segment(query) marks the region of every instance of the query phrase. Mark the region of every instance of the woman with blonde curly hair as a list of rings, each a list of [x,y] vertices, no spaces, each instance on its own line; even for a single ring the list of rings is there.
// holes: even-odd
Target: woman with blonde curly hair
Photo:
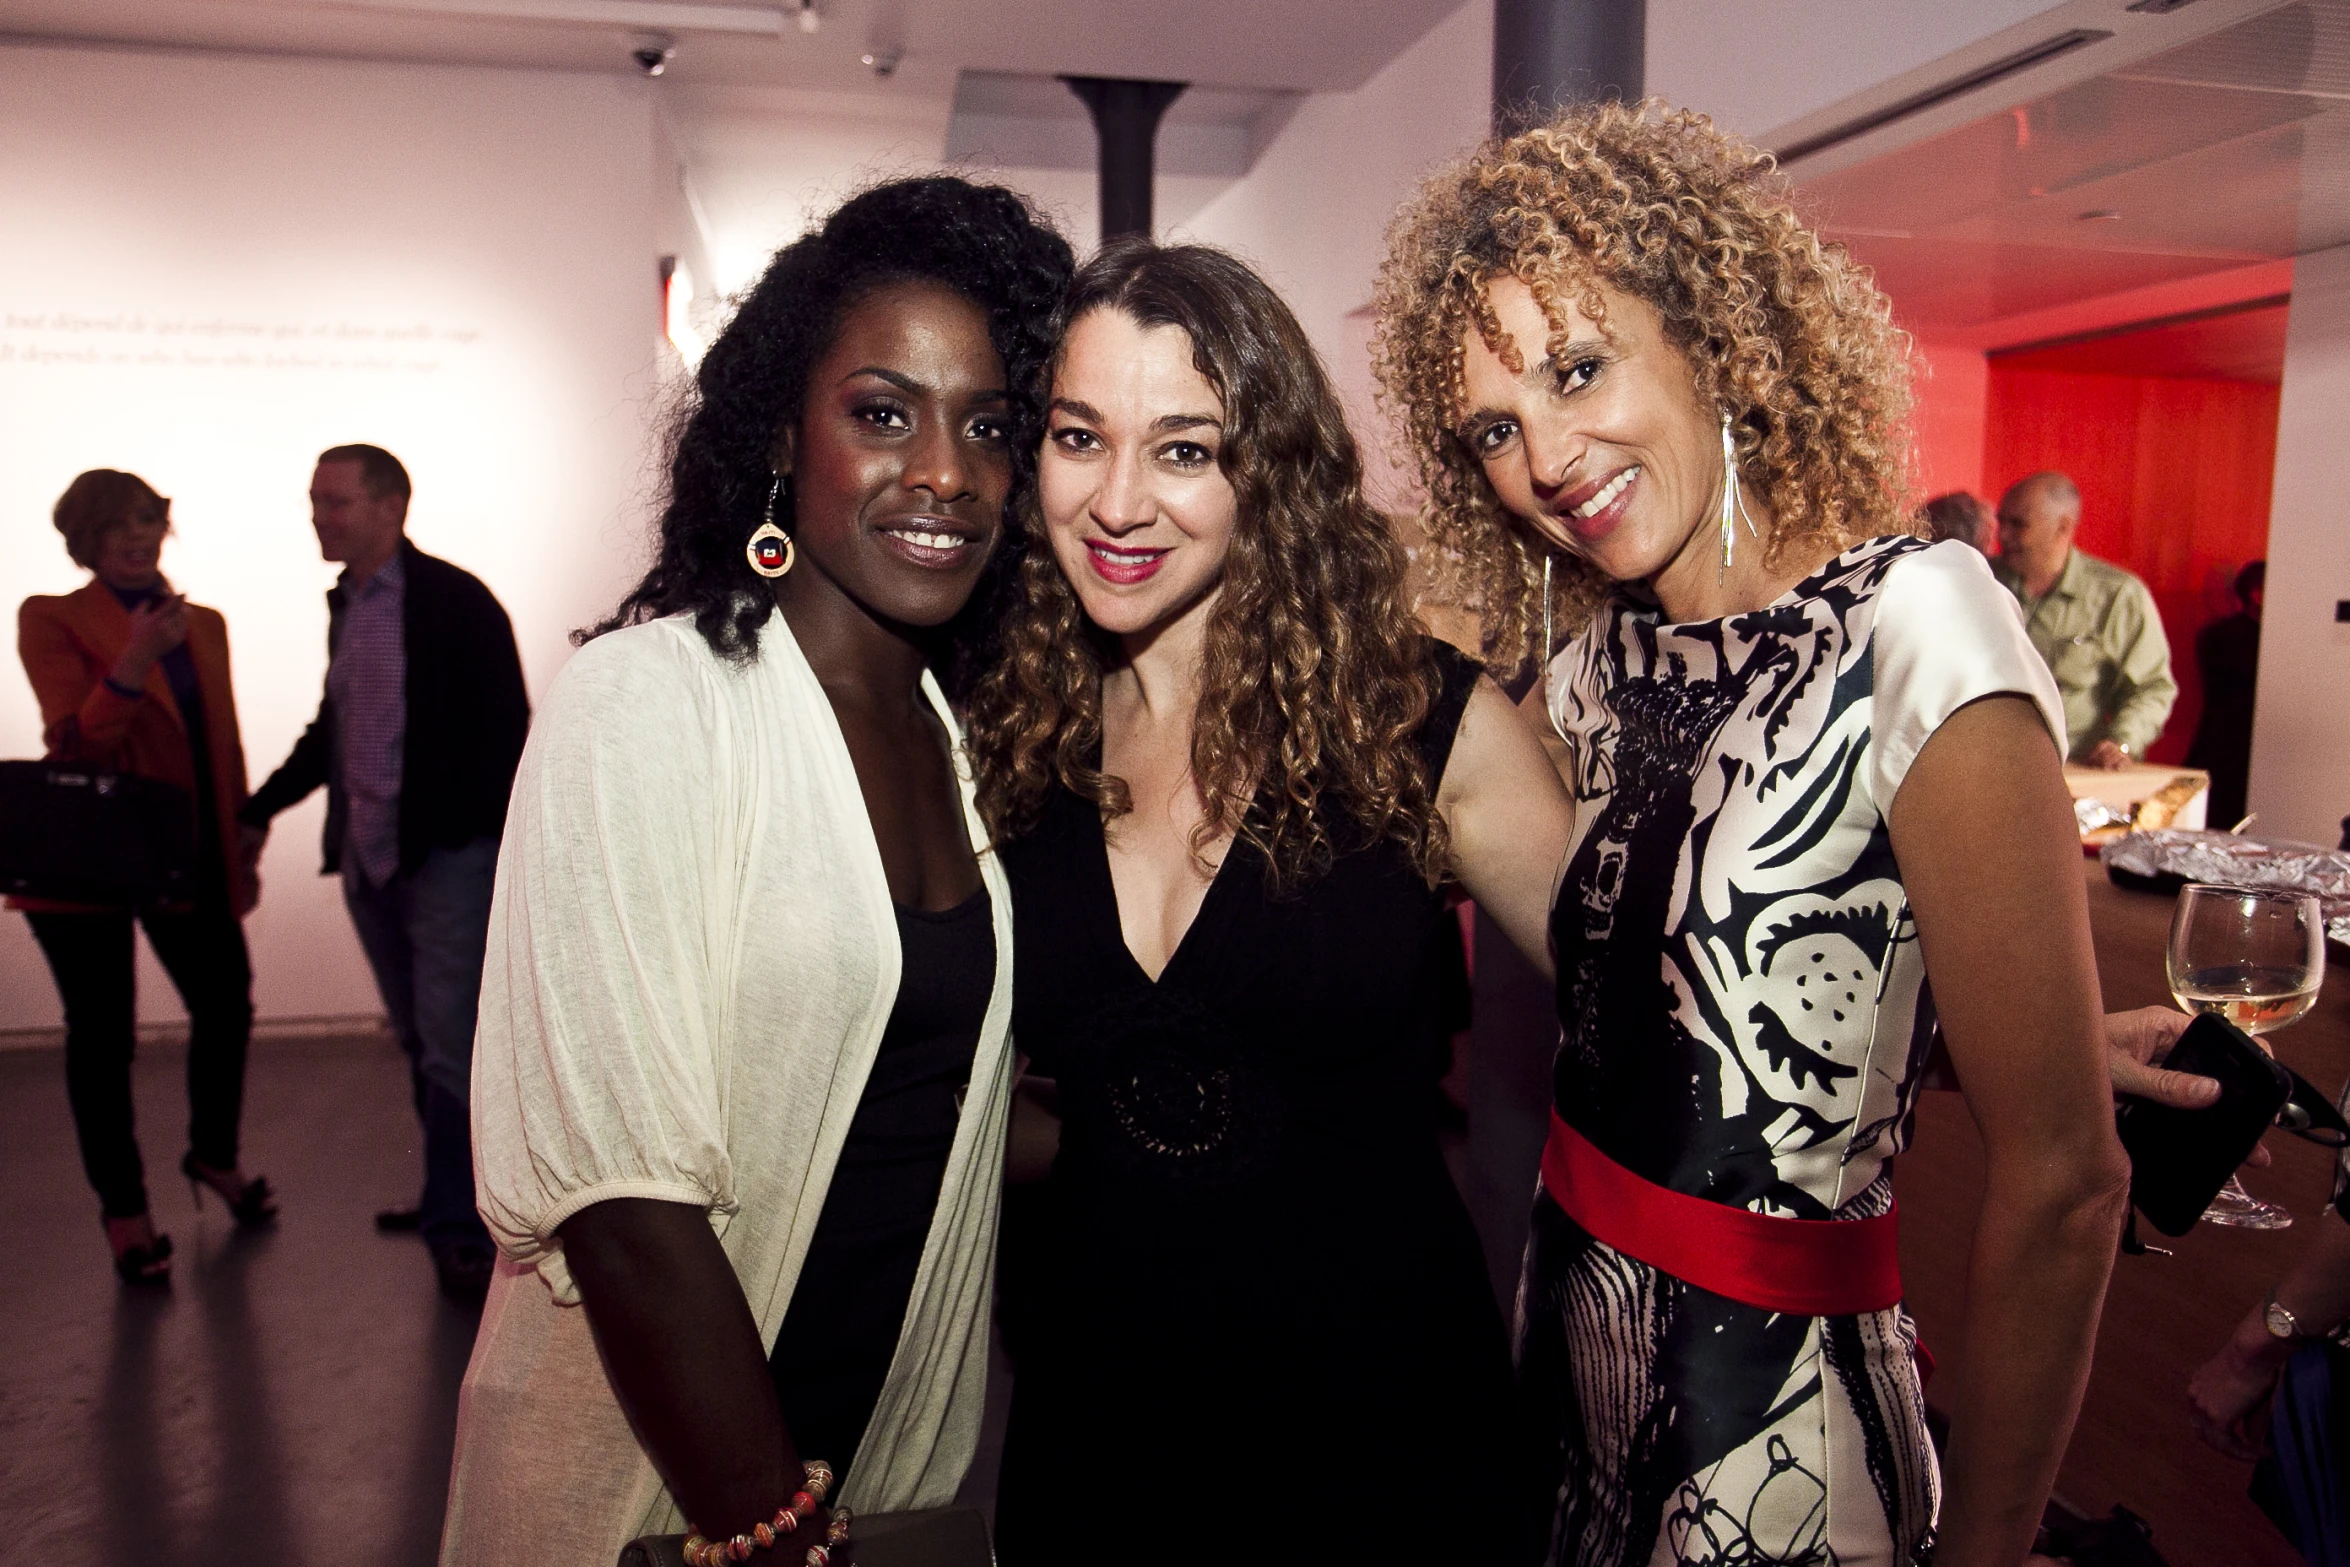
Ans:
[[[1429,527],[1506,666],[1556,617],[1566,644],[1543,642],[1545,715],[1566,743],[1578,821],[1551,925],[1562,1027],[1552,1127],[1521,1287],[1520,1361],[1552,1490],[1549,1559],[1582,1564],[1719,1561],[2015,1563],[2025,1555],[2079,1401],[2126,1191],[2101,1052],[2099,991],[2062,760],[2058,695],[1978,553],[1912,537],[1903,500],[1906,349],[1867,273],[1799,221],[1769,158],[1691,114],[1610,104],[1491,142],[1429,183],[1396,222],[1379,289],[1379,372],[1426,481]],[[1986,1150],[1987,1178],[1941,1478],[1924,1423],[1923,1355],[1901,1303],[1889,1184],[1938,1018]]]
[[[1329,1560],[1333,1542],[1445,1500],[1446,1550],[1464,1562],[1511,1560],[1524,1527],[1506,1345],[1474,1231],[1442,1161],[1429,1108],[1444,874],[1454,876],[1535,954],[1569,823],[1564,793],[1537,742],[1471,661],[1416,630],[1403,595],[1404,553],[1361,494],[1359,459],[1331,385],[1295,320],[1261,279],[1221,252],[1124,241],[1081,268],[1061,313],[1031,535],[999,661],[981,685],[970,724],[981,808],[997,834],[1015,901],[1014,1037],[1059,1087],[1063,1140],[1026,1243],[1007,1246],[1007,1337],[1017,1369],[998,1513],[1004,1563]]]

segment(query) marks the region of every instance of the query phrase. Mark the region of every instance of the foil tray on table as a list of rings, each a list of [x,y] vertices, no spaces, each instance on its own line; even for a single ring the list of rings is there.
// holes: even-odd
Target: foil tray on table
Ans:
[[[2295,842],[2201,830],[2166,828],[2125,834],[2104,845],[2099,857],[2114,884],[2139,890],[2171,893],[2189,882],[2308,893],[2318,897],[2325,916],[2330,957],[2350,964],[2350,852]]]

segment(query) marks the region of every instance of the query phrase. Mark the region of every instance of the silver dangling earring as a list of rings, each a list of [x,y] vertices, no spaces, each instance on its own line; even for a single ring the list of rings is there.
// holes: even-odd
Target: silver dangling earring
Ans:
[[[1759,539],[1759,533],[1743,502],[1731,416],[1724,411],[1721,421],[1721,438],[1724,475],[1720,515],[1722,554],[1720,576],[1725,578],[1733,562],[1734,516],[1743,519],[1750,536]]]
[[[762,524],[750,537],[746,546],[746,557],[751,568],[764,578],[779,578],[787,574],[795,563],[796,551],[792,539],[775,524],[775,508],[783,478],[778,474],[772,482]]]
[[[1559,724],[1550,697],[1550,670],[1554,649],[1552,620],[1553,612],[1552,575],[1555,551],[1545,544],[1543,560],[1543,639],[1540,674],[1544,712],[1561,741],[1573,746]]]

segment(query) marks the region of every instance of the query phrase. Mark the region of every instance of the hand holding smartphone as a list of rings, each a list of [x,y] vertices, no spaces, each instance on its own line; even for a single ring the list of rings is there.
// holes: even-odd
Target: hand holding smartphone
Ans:
[[[2173,1047],[2163,1065],[2170,1070],[2206,1076],[2221,1084],[2218,1101],[2200,1109],[2186,1109],[2126,1096],[2117,1114],[2120,1136],[2132,1166],[2131,1201],[2163,1233],[2178,1237],[2192,1228],[2226,1180],[2250,1154],[2293,1092],[2292,1075],[2238,1028],[2216,1013],[2197,1015]]]

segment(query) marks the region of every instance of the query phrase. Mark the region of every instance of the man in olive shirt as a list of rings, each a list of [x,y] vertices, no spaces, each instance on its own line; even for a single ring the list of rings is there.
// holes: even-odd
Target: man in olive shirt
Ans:
[[[2177,694],[2164,630],[2151,594],[2140,580],[2122,568],[2082,553],[2071,543],[2082,511],[2079,490],[2066,475],[2051,470],[2022,479],[2003,495],[1997,512],[2001,554],[1994,563],[1995,574],[2022,604],[2028,638],[2049,667],[2062,694],[2073,762],[2114,770],[2140,758],[2161,730]]]

